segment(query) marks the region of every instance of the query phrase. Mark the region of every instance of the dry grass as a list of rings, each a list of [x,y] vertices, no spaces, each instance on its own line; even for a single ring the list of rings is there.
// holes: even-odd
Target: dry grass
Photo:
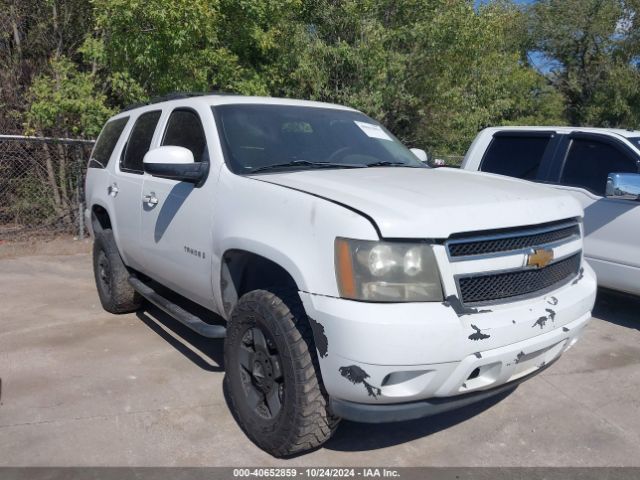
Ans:
[[[12,258],[35,255],[71,255],[81,253],[87,253],[91,251],[92,242],[90,238],[80,239],[70,236],[58,236],[46,239],[40,238],[17,241],[0,240],[0,259]]]

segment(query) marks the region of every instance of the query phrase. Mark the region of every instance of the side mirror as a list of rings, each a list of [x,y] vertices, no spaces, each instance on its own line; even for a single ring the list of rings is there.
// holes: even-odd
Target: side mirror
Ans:
[[[202,162],[196,163],[191,151],[183,147],[177,146],[161,146],[161,147],[148,151],[143,160],[143,167],[145,172],[153,176],[168,179],[193,183],[197,186],[205,179],[208,169],[208,162]]]
[[[640,201],[640,174],[628,173],[610,173],[607,178],[606,191],[606,197],[609,198],[623,199]]]
[[[411,148],[410,151],[422,162],[427,163],[429,159],[429,157],[426,151],[418,148]]]

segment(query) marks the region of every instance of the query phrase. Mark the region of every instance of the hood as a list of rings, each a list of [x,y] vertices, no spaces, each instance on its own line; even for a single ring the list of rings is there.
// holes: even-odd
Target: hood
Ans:
[[[554,189],[529,182],[496,175],[445,168],[432,169],[412,168],[384,168],[374,168],[300,171],[283,173],[256,175],[254,179],[302,191],[343,204],[368,216],[375,222],[383,238],[423,238],[444,239],[455,233],[468,232],[531,225],[574,217],[580,217],[584,214],[578,202],[568,195]]]

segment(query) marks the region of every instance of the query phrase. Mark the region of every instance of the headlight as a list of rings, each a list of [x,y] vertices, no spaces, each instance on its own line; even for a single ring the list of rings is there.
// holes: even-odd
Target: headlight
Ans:
[[[425,243],[383,242],[337,238],[335,242],[335,265],[337,281],[340,295],[344,298],[377,302],[412,302],[443,301],[443,296],[440,278],[433,251],[430,245]]]

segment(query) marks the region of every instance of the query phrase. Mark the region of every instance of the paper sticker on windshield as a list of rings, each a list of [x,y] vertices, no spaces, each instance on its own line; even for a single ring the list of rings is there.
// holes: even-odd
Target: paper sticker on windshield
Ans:
[[[392,141],[392,139],[380,126],[373,124],[357,121],[353,121],[368,137],[382,139]]]

